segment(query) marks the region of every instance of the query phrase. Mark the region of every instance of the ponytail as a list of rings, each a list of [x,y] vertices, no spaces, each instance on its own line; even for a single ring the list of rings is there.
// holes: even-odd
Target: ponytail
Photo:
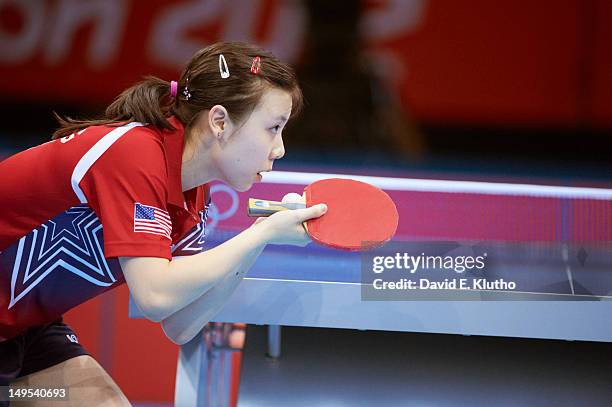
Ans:
[[[66,136],[90,126],[101,125],[119,126],[128,122],[140,122],[150,124],[160,129],[175,130],[167,119],[170,108],[169,98],[170,94],[170,83],[153,76],[147,76],[144,80],[125,90],[108,106],[102,118],[89,120],[74,119],[67,117],[63,118],[53,112],[61,127],[53,133],[52,140]]]

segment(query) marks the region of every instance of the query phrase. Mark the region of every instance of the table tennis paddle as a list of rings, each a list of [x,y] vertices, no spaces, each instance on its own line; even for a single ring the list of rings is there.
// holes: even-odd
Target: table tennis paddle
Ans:
[[[255,217],[269,216],[277,211],[290,210],[308,207],[324,202],[328,208],[326,213],[318,218],[305,221],[305,227],[313,241],[326,246],[338,249],[353,251],[361,251],[379,247],[392,238],[397,228],[399,216],[395,204],[387,194],[379,188],[363,182],[347,179],[331,178],[314,182],[306,187],[303,195],[305,203],[288,203],[250,198],[248,205],[248,215]]]

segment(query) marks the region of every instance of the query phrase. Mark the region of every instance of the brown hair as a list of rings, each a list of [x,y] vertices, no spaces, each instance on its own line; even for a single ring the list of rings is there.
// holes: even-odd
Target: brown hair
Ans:
[[[218,104],[226,108],[232,121],[240,123],[254,110],[268,85],[290,92],[292,99],[292,117],[299,113],[303,105],[302,93],[292,68],[281,62],[270,53],[250,44],[235,42],[221,42],[203,48],[194,55],[182,73],[178,81],[178,90],[176,98],[170,97],[170,82],[151,76],[125,90],[109,105],[101,118],[90,120],[63,118],[55,114],[61,127],[53,133],[53,139],[64,137],[82,129],[94,125],[103,125],[118,126],[127,122],[137,121],[150,124],[160,129],[175,130],[167,119],[171,115],[176,116],[187,129],[199,113]],[[219,54],[224,55],[230,75],[227,79],[220,76],[219,61]],[[258,74],[251,73],[252,60],[258,55],[261,61],[261,68]],[[183,92],[188,88],[189,98]]]

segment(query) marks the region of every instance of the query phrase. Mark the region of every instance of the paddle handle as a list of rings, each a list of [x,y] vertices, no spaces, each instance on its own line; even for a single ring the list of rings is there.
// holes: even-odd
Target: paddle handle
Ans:
[[[307,206],[303,203],[286,203],[275,201],[266,200],[251,198],[249,198],[248,205],[248,216],[253,217],[266,217],[271,215],[277,212],[285,210],[289,210],[302,209]]]

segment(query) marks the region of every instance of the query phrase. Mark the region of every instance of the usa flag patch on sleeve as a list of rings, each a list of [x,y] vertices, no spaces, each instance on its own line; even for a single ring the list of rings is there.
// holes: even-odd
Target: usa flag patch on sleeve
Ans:
[[[134,214],[134,232],[150,233],[160,235],[171,239],[172,226],[170,217],[167,211],[156,207],[135,203]]]

